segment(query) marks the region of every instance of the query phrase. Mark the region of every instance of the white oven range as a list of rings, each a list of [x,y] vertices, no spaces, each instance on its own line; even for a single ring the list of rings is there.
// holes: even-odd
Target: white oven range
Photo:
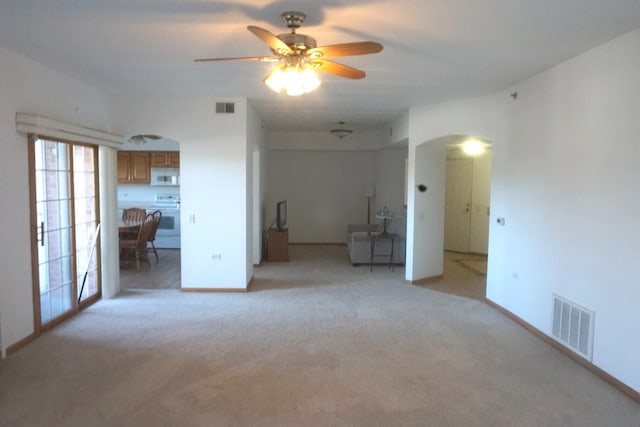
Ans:
[[[158,210],[163,214],[156,234],[155,244],[156,248],[180,248],[180,198],[178,193],[157,193],[154,198],[154,205],[148,209],[148,213]]]

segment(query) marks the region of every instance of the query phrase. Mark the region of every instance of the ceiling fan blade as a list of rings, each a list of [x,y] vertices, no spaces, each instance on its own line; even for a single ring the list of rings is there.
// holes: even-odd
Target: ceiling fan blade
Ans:
[[[367,75],[364,71],[348,66],[324,59],[320,58],[310,60],[310,64],[314,65],[315,69],[327,73],[332,74],[351,79],[362,79]]]
[[[274,56],[253,56],[249,57],[236,57],[214,58],[204,58],[194,59],[194,62],[200,62],[221,61],[248,61],[271,62],[275,62],[279,61],[279,58]]]
[[[293,54],[294,52],[290,47],[276,36],[269,31],[265,29],[255,26],[250,25],[246,28],[264,42],[275,52],[278,54]]]
[[[360,55],[373,54],[382,51],[383,47],[381,44],[370,41],[364,41],[362,42],[357,42],[323,46],[311,49],[307,52],[307,56],[314,57],[314,56],[327,58]]]

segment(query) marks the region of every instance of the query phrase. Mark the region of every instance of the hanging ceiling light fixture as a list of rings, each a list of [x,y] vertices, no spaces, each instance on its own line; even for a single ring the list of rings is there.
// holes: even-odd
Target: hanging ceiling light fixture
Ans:
[[[468,155],[475,156],[479,155],[485,152],[486,148],[484,143],[476,139],[469,139],[462,144],[462,149],[464,153]]]
[[[329,132],[337,137],[337,138],[342,139],[352,134],[353,130],[349,129],[345,129],[344,127],[345,121],[341,121],[339,122],[340,128],[333,129]]]

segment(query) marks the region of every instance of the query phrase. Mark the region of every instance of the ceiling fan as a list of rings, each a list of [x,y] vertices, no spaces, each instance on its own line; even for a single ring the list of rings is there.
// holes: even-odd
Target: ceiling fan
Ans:
[[[298,95],[309,92],[319,86],[320,82],[314,72],[319,71],[351,79],[362,79],[367,74],[361,70],[329,60],[329,58],[371,54],[380,52],[383,48],[381,44],[371,41],[356,42],[330,45],[318,47],[315,39],[307,35],[296,33],[296,29],[300,28],[306,17],[303,12],[288,11],[281,14],[283,20],[292,32],[276,35],[265,29],[250,25],[246,28],[270,47],[272,52],[270,56],[231,57],[223,58],[205,58],[195,59],[196,62],[217,61],[255,61],[280,63],[264,79],[265,83],[275,91],[280,92],[284,89],[290,95]]]
[[[162,138],[162,136],[151,134],[143,134],[139,135],[134,135],[129,138],[129,142],[139,145],[143,145],[150,141],[151,140],[158,140]]]

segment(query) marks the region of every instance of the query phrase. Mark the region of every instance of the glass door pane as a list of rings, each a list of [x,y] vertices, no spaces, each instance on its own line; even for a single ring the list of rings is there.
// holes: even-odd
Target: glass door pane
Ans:
[[[71,202],[69,148],[67,144],[52,141],[36,140],[35,144],[36,224],[38,228],[38,263],[40,299],[40,323],[43,325],[74,309],[72,229],[70,219],[72,200]]]
[[[75,145],[73,150],[75,224],[77,272],[78,289],[76,297],[81,301],[98,294],[99,290],[97,260],[97,252],[95,248],[97,241],[97,227],[96,192],[95,183],[96,179],[95,168],[95,149],[92,147]]]

